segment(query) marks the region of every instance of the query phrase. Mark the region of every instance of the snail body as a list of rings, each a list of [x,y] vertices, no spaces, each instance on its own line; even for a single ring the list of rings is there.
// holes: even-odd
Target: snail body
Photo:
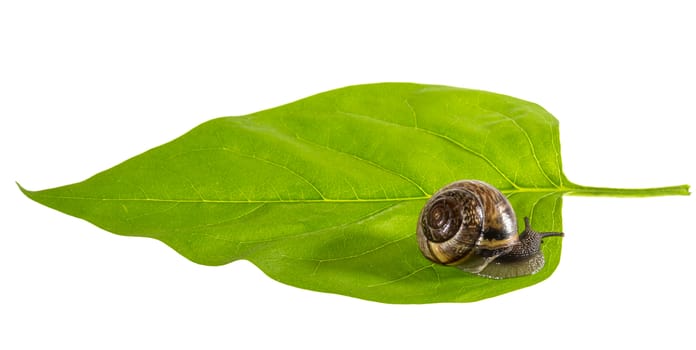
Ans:
[[[564,233],[554,232],[539,233],[530,228],[529,219],[525,217],[525,230],[518,234],[516,215],[507,198],[496,188],[484,182],[475,180],[461,180],[445,186],[430,198],[421,212],[417,228],[417,236],[420,249],[424,256],[430,260],[439,264],[454,266],[462,270],[485,277],[498,279],[522,276],[537,273],[544,265],[544,257],[540,247],[543,238],[551,236],[562,236]]]

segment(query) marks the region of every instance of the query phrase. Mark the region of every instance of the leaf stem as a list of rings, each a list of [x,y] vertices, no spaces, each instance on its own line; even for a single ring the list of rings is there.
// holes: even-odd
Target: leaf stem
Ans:
[[[634,189],[609,188],[601,187],[579,186],[575,186],[566,192],[568,195],[585,196],[601,196],[624,197],[646,197],[659,196],[682,195],[690,195],[689,189],[690,185],[681,185],[679,186],[674,186],[650,188]]]

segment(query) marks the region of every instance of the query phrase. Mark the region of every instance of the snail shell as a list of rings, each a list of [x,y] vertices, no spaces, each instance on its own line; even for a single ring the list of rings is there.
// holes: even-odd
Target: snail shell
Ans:
[[[455,266],[465,271],[487,277],[498,279],[528,275],[538,272],[544,266],[544,258],[540,248],[542,238],[550,236],[563,236],[558,232],[539,233],[530,228],[528,219],[525,218],[525,230],[518,235],[516,216],[507,198],[496,188],[482,181],[470,180],[461,180],[445,186],[429,199],[420,214],[417,230],[417,236],[420,249],[426,258],[439,264]]]

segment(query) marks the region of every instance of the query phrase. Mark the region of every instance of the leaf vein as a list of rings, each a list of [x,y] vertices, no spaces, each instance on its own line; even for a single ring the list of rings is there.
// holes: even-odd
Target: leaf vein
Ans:
[[[359,161],[367,163],[367,164],[386,172],[399,177],[407,181],[418,188],[424,195],[429,196],[431,195],[419,184],[416,181],[405,175],[387,168],[387,167],[380,165],[380,164],[354,154],[343,151],[330,147],[327,145],[321,145],[312,141],[303,138],[299,136],[296,136],[298,140],[319,147],[342,154],[347,155]]]
[[[229,242],[235,242],[239,245],[248,244],[266,243],[279,241],[287,239],[302,238],[318,234],[335,229],[359,224],[379,214],[397,206],[402,203],[396,203],[394,204],[390,204],[359,217],[352,221],[330,226],[315,230],[293,234],[286,235],[263,239],[253,240],[246,240],[242,241],[229,239],[212,235],[205,233],[201,233],[212,238]],[[307,259],[293,258],[297,260],[309,260],[316,261],[321,259]],[[291,258],[293,257],[285,256]]]
[[[270,165],[284,170],[299,178],[308,185],[320,196],[322,200],[328,200],[323,193],[316,185],[303,175],[297,172],[285,165],[263,158],[254,155],[242,153],[223,146],[224,147],[220,147],[202,148],[196,149],[185,152],[186,153],[200,152],[217,151],[229,152],[237,156],[256,160]],[[277,197],[282,200],[282,198],[279,193],[276,192]],[[179,154],[178,156],[183,155]]]
[[[340,261],[344,260],[348,260],[361,257],[377,251],[390,245],[395,244],[399,242],[412,237],[410,234],[403,237],[388,241],[380,245],[356,254],[332,258],[318,259],[315,260],[321,263]]]
[[[529,134],[517,121],[515,118],[499,111],[486,108],[480,105],[468,104],[481,109],[482,110],[496,114],[504,118],[509,121],[522,133],[530,147],[531,152],[537,166],[544,177],[548,180],[550,184],[558,186],[549,176],[546,172],[544,168],[542,167],[541,162],[536,153],[536,149],[534,143],[533,143]]]
[[[358,117],[373,120],[388,125],[414,129],[436,137],[446,141],[477,157],[485,162],[506,180],[509,184],[515,188],[519,188],[519,186],[513,181],[487,157],[479,152],[477,152],[452,138],[432,130],[419,127],[410,126],[388,121],[367,115],[353,113],[338,110],[337,113],[338,113],[354,117]]]
[[[531,210],[530,215],[530,219],[534,220],[533,219],[534,213],[539,203],[546,198],[547,198],[559,192],[551,192],[537,198],[534,203]]]
[[[434,267],[435,263],[432,263],[432,264],[421,267],[410,273],[395,279],[369,285],[366,287],[370,288],[382,286],[399,282],[408,279],[422,271],[431,268],[435,271],[437,270]],[[439,280],[439,273],[438,276],[438,282]]]

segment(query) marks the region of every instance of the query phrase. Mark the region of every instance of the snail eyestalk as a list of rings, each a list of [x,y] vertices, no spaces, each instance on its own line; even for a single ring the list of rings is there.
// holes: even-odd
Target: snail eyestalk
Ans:
[[[524,220],[525,226],[525,230],[519,236],[523,236],[533,232],[537,234],[540,238],[553,237],[564,237],[564,233],[562,232],[538,232],[531,228],[530,222],[528,217],[525,217]]]

